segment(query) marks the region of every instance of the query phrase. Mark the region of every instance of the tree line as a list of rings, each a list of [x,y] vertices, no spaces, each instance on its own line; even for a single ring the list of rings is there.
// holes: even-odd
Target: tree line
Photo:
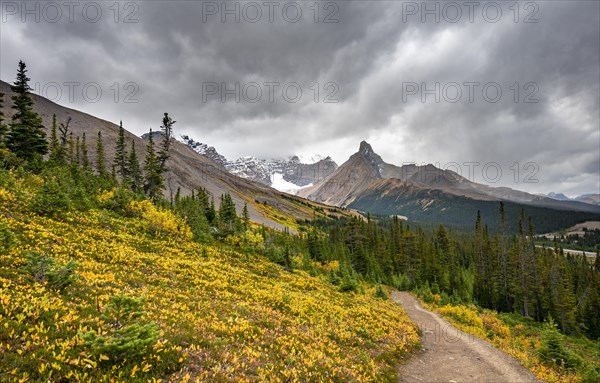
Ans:
[[[442,225],[428,232],[419,226],[413,226],[395,217],[337,219],[320,220],[305,224],[306,250],[313,261],[325,262],[338,261],[341,266],[331,280],[354,274],[374,283],[384,283],[403,290],[426,289],[432,294],[440,294],[443,300],[449,303],[472,303],[501,312],[515,312],[539,321],[552,317],[564,333],[583,333],[594,339],[600,338],[600,254],[592,258],[564,253],[558,243],[549,248],[535,247],[533,222],[522,210],[518,223],[518,233],[508,234],[503,202],[499,202],[499,230],[492,232],[482,223],[480,212],[475,219],[473,232],[450,232]]]

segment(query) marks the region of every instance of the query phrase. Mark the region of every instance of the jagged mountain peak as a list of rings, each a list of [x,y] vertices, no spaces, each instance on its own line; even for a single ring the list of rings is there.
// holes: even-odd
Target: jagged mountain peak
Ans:
[[[384,163],[381,157],[376,153],[374,151],[370,144],[363,140],[360,144],[358,154],[365,158],[369,162],[374,166],[378,167]]]
[[[186,144],[196,152],[210,159],[216,163],[222,166],[226,166],[227,160],[224,156],[217,152],[217,151],[214,147],[204,143],[198,142],[193,139],[187,135],[181,135],[179,139],[182,143]]]
[[[361,141],[359,148],[359,153],[361,153],[365,155],[370,155],[368,154],[374,153],[372,148],[370,144],[363,140],[364,141]]]

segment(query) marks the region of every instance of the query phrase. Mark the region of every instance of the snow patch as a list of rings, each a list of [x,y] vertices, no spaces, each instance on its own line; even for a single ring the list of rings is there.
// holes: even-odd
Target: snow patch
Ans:
[[[287,181],[283,178],[283,174],[279,173],[273,173],[271,179],[272,182],[271,187],[279,191],[295,195],[302,189],[313,186],[313,184],[311,183],[303,187],[297,185],[293,183]]]

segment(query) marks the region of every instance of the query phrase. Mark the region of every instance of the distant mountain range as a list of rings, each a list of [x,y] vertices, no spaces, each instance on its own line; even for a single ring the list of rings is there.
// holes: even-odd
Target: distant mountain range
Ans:
[[[499,201],[504,201],[507,221],[511,229],[515,229],[522,208],[532,218],[538,232],[551,231],[587,220],[600,220],[600,206],[594,202],[595,195],[587,195],[572,199],[560,194],[552,193],[548,196],[536,195],[506,187],[494,187],[473,182],[450,170],[443,170],[431,165],[418,166],[413,164],[400,166],[386,163],[366,141],[361,142],[358,151],[339,167],[330,157],[316,157],[313,163],[304,163],[296,155],[285,160],[244,157],[230,162],[212,146],[196,142],[188,136],[182,136],[181,140],[197,152],[220,164],[232,174],[276,188],[281,191],[298,195],[319,203],[383,215],[398,215],[412,220],[461,226],[473,225],[478,209],[482,214],[482,218],[489,227],[495,228],[499,220]]]
[[[553,199],[563,201],[576,201],[594,205],[600,205],[600,194],[592,194],[594,193],[580,195],[574,198],[570,198],[562,193],[557,193],[551,192],[546,196]]]
[[[179,139],[198,153],[209,158],[225,168],[234,175],[274,187],[282,191],[290,192],[292,188],[289,184],[295,185],[297,190],[320,181],[335,171],[338,166],[330,157],[316,155],[308,159],[301,159],[297,154],[286,159],[265,159],[254,157],[242,157],[230,162],[213,147],[206,144],[197,142],[186,134]],[[279,178],[284,179],[284,183],[276,182]]]
[[[326,204],[355,209],[360,211],[386,215],[402,215],[412,220],[460,225],[474,225],[477,210],[481,211],[483,220],[492,228],[498,223],[498,201],[505,201],[507,222],[514,226],[518,220],[519,210],[524,209],[527,215],[532,216],[538,231],[547,231],[584,220],[600,220],[600,207],[577,201],[561,201],[548,197],[535,195],[505,187],[493,187],[473,182],[452,171],[439,169],[430,164],[422,166],[410,165],[398,166],[384,162],[368,143],[363,141],[359,147],[359,151],[353,155],[333,173],[313,186],[300,190],[299,195]]]

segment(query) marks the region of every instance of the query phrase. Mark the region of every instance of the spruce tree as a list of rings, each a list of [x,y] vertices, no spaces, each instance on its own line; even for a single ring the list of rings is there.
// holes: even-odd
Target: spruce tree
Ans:
[[[102,177],[107,175],[106,169],[106,165],[105,154],[102,136],[101,132],[99,130],[98,134],[96,146],[96,170],[98,175]]]
[[[58,164],[62,164],[64,160],[64,153],[58,139],[56,114],[53,114],[53,118],[52,122],[50,144],[49,142],[50,150],[50,155],[49,159],[51,163]]]
[[[246,203],[244,203],[243,211],[242,212],[242,217],[245,230],[246,228],[247,230],[250,221],[250,217],[248,207]]]
[[[221,227],[225,232],[229,233],[233,233],[237,229],[238,225],[238,220],[236,208],[235,204],[230,194],[228,193],[221,196],[221,203],[219,209],[219,216]]]
[[[208,222],[214,226],[216,226],[216,223],[217,215],[214,201],[214,197],[210,199],[210,204],[207,209],[205,214],[207,218]]]
[[[126,150],[125,131],[123,127],[122,120],[120,123],[118,138],[115,150],[115,156],[113,162],[117,175],[121,178],[121,181],[126,182],[128,181],[127,156]]]
[[[4,123],[5,118],[3,110],[3,100],[4,94],[0,92],[0,148],[1,148],[5,147],[5,143],[6,137],[8,131],[7,127]]]
[[[176,122],[169,117],[168,113],[164,113],[164,115],[161,127],[161,132],[163,137],[162,148],[158,155],[158,163],[163,173],[166,169],[165,166],[166,162],[169,157],[169,152],[170,146],[173,140],[173,126]]]
[[[88,154],[88,149],[87,144],[86,133],[84,132],[82,136],[80,151],[81,149],[81,166],[86,170],[90,168],[90,166]]]
[[[16,111],[12,118],[12,121],[7,139],[7,147],[20,158],[29,161],[36,159],[41,159],[48,151],[48,145],[41,117],[37,113],[33,111],[33,100],[30,94],[31,89],[29,85],[30,78],[26,75],[27,72],[25,63],[20,60],[16,80],[11,87],[14,94],[12,97],[13,103],[13,108]]]
[[[129,176],[130,186],[132,190],[136,193],[140,193],[142,191],[143,181],[143,176],[142,172],[137,155],[134,141],[132,141],[131,146],[131,150],[128,158],[127,167],[129,171]]]
[[[144,165],[144,191],[149,198],[154,199],[158,198],[164,188],[164,180],[162,176],[162,173],[154,145],[152,130],[150,129]]]
[[[75,161],[74,161],[76,166],[80,167],[82,162],[81,155],[81,141],[79,136],[77,136],[75,142]]]
[[[69,164],[73,165],[76,164],[76,156],[75,152],[76,150],[76,146],[73,132],[70,132],[67,141],[68,152],[67,156],[68,158]]]

